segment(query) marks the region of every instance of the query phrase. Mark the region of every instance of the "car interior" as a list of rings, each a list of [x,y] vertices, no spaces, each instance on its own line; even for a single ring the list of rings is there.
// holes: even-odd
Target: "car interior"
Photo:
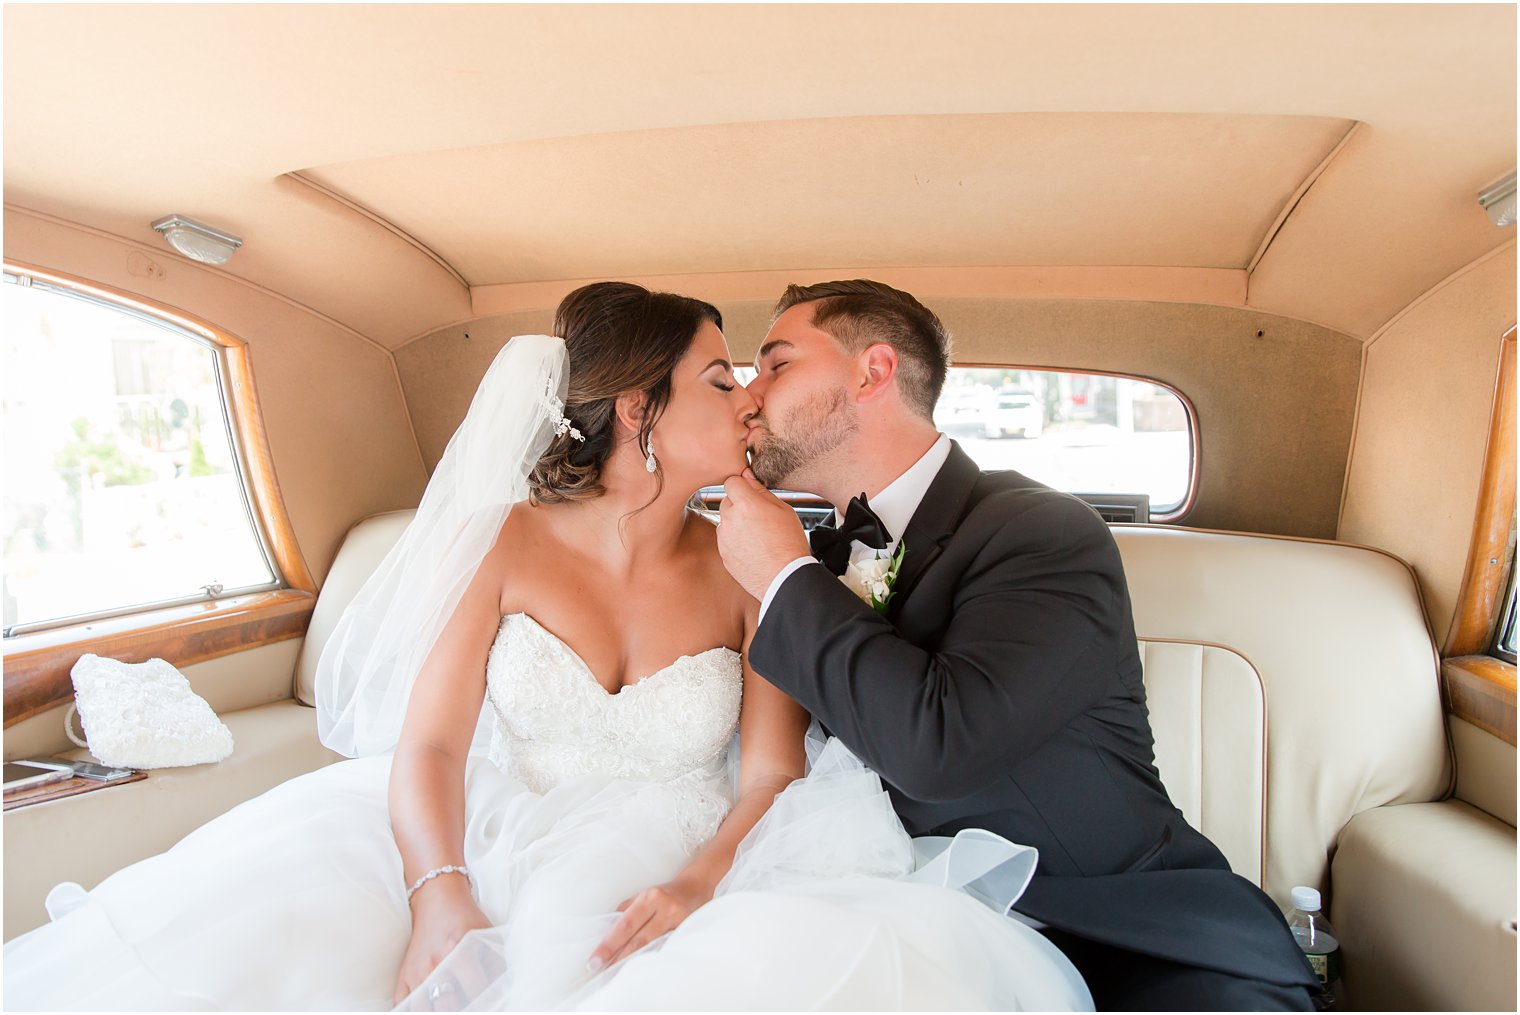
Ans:
[[[1110,524],[1130,585],[1159,771],[1176,806],[1285,911],[1295,885],[1319,888],[1343,949],[1341,1007],[1366,1010],[1512,1010],[1516,1007],[1515,338],[1516,7],[1512,4],[1402,5],[7,5],[4,11],[5,759],[91,758],[71,714],[81,657],[170,661],[232,733],[223,761],[6,791],[3,937],[44,924],[43,897],[63,880],[90,886],[280,782],[341,759],[317,740],[312,678],[339,616],[402,532],[489,362],[512,335],[549,333],[558,300],[585,282],[616,278],[713,302],[736,364],[752,364],[786,285],[869,277],[915,294],[946,323],[955,365],[934,421],[987,469],[1012,468],[1088,500]],[[810,526],[832,507],[806,490],[784,494]]]

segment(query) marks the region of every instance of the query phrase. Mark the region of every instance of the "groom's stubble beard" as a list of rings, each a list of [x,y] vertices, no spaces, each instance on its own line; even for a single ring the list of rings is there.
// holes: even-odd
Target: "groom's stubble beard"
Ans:
[[[849,441],[859,431],[859,422],[849,410],[847,392],[840,386],[811,397],[796,408],[778,430],[776,422],[762,411],[759,415],[759,424],[765,435],[751,450],[751,469],[757,479],[768,488],[794,486],[799,489],[809,489],[816,482],[809,475],[811,467]]]

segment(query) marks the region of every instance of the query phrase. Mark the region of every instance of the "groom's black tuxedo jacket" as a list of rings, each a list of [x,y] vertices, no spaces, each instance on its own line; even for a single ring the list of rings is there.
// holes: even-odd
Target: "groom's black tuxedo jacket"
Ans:
[[[800,567],[776,592],[749,649],[753,668],[808,709],[883,779],[905,827],[913,835],[946,835],[975,826],[1039,848],[1038,872],[1015,909],[1060,931],[1172,961],[1283,984],[1313,985],[1313,976],[1274,904],[1251,883],[1231,873],[1224,857],[1172,804],[1158,776],[1126,581],[1117,547],[1105,523],[1086,503],[1011,472],[984,472],[955,444],[904,533],[905,555],[887,616],[878,615],[821,566]]]

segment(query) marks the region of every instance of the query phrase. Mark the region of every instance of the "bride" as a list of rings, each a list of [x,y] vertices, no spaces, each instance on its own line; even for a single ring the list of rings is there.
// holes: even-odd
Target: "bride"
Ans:
[[[1005,915],[1035,868],[1034,851],[973,830],[950,840],[909,840],[876,778],[835,741],[806,741],[806,713],[747,667],[744,657],[757,609],[722,567],[712,525],[688,505],[690,492],[742,471],[752,399],[736,381],[715,307],[624,283],[593,283],[567,296],[555,316],[556,337],[518,336],[497,355],[429,484],[414,521],[344,615],[318,667],[318,724],[323,743],[352,759],[294,779],[206,824],[165,853],[119,871],[91,891],[65,883],[48,895],[50,922],[5,946],[6,1007],[125,1009],[515,1009],[1078,1008],[1092,1004],[1079,975],[1039,933]]]

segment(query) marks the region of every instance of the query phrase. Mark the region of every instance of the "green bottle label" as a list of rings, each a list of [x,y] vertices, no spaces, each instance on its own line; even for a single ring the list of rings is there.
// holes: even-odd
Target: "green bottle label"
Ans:
[[[1316,975],[1322,984],[1328,985],[1340,979],[1340,956],[1339,949],[1336,950],[1325,954],[1307,953],[1306,957]]]

